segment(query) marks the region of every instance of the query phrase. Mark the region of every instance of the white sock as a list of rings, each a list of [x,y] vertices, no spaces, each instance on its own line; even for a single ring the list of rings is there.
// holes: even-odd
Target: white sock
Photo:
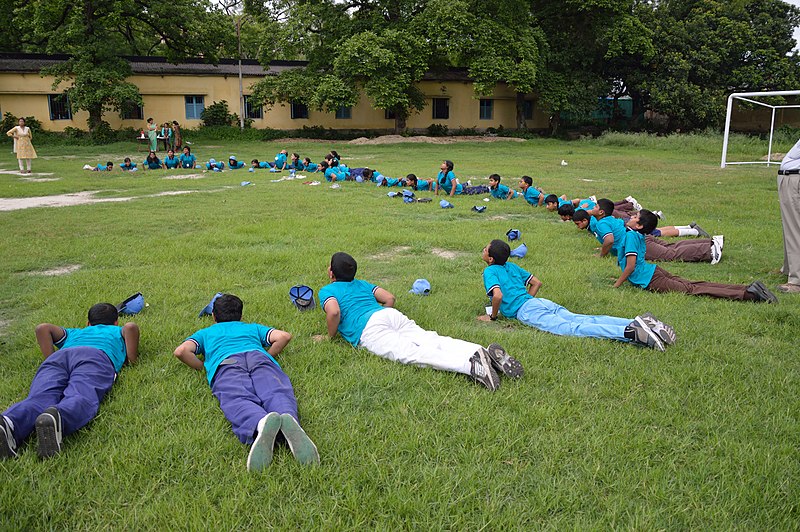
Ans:
[[[18,159],[19,168],[21,172],[24,171],[24,162],[22,159]]]
[[[5,416],[3,416],[3,417],[13,432],[14,430],[14,426],[13,422],[9,417]]]
[[[695,229],[689,226],[675,226],[679,233],[679,236],[699,236],[699,232]]]
[[[27,170],[30,171],[31,171],[32,165],[32,161],[31,159],[27,159]]]

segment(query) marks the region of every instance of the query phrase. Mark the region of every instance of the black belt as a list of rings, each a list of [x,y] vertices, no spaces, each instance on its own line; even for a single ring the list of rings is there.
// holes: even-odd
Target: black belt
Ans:
[[[800,174],[800,169],[793,169],[791,170],[780,170],[778,171],[778,175],[791,175]]]

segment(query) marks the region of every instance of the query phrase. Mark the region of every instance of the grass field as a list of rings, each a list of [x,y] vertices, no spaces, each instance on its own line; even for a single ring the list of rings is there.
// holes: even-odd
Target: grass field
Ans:
[[[593,257],[596,241],[551,214],[523,203],[455,197],[455,209],[441,210],[436,203],[406,205],[372,186],[346,182],[340,190],[302,185],[300,180],[271,183],[276,174],[239,171],[201,174],[201,179],[163,179],[191,171],[96,174],[79,168],[111,159],[117,164],[135,145],[93,147],[40,147],[33,171],[52,173],[52,181],[25,181],[15,174],[0,174],[0,198],[21,198],[90,191],[104,198],[134,197],[129,201],[0,212],[0,409],[24,398],[41,357],[32,332],[38,322],[81,327],[88,307],[99,301],[117,302],[141,290],[150,306],[134,319],[143,328],[139,363],[124,370],[93,423],[67,439],[60,456],[41,462],[30,442],[17,459],[0,462],[0,529],[340,529],[523,529],[608,528],[797,529],[800,524],[800,442],[797,345],[800,299],[782,294],[778,305],[762,305],[611,288],[618,271],[614,261]],[[668,264],[666,269],[689,278],[740,283],[761,279],[772,288],[786,280],[778,272],[783,256],[775,167],[719,167],[720,138],[697,136],[660,138],[614,135],[594,140],[354,146],[343,143],[194,143],[197,158],[271,159],[282,146],[318,161],[333,147],[350,166],[371,166],[387,175],[433,177],[443,159],[453,159],[458,178],[482,182],[494,171],[514,185],[523,173],[548,192],[619,199],[631,194],[647,207],[664,210],[669,224],[699,223],[710,232],[726,236],[721,264]],[[188,335],[212,322],[196,315],[216,291],[234,292],[245,300],[245,318],[290,331],[295,338],[278,359],[294,383],[304,427],[319,447],[322,463],[318,468],[301,467],[283,447],[265,474],[248,474],[244,466],[248,449],[234,437],[203,377],[174,359],[171,351]],[[322,311],[299,314],[286,295],[293,284],[324,285],[329,255],[344,249],[359,260],[359,275],[398,295],[396,307],[427,328],[482,344],[498,341],[525,364],[526,376],[491,393],[458,375],[395,364],[337,341],[317,343],[310,337],[325,331]],[[540,294],[576,312],[632,317],[648,310],[676,328],[679,343],[661,353],[603,340],[555,337],[510,321],[476,322],[486,301],[481,280],[483,246],[512,227],[520,229],[531,252],[518,263],[544,281]],[[739,137],[730,156],[755,157],[766,147]],[[426,298],[407,293],[414,279],[429,279],[434,291]],[[8,141],[0,154],[0,168],[16,169]],[[81,267],[63,275],[42,274],[68,265]],[[469,211],[476,203],[489,206],[484,215]],[[154,196],[180,190],[190,194]]]

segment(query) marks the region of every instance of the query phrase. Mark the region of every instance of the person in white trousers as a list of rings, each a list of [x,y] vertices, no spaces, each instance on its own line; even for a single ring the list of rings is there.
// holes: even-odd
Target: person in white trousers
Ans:
[[[788,276],[787,283],[778,286],[779,291],[787,293],[800,293],[800,139],[782,160],[778,173],[777,182],[782,222],[784,242],[784,263],[780,271]]]

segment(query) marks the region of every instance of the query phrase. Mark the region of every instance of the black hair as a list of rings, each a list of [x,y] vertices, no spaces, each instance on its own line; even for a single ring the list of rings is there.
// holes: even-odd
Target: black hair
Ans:
[[[130,157],[125,157],[123,162],[126,163],[130,163],[131,161]]]
[[[330,153],[336,160],[340,160],[341,158],[337,151],[333,150],[331,150]]]
[[[319,168],[323,170],[327,169],[329,166],[328,161],[326,160],[324,160],[319,163]]]
[[[418,179],[416,175],[412,173],[411,173],[406,176],[406,180],[414,190],[417,190],[418,183]]]
[[[642,227],[637,231],[646,235],[652,233],[656,228],[658,224],[658,219],[656,215],[651,211],[646,209],[639,210],[639,223]]]
[[[572,217],[575,212],[574,206],[570,203],[559,206],[557,211],[560,216],[565,216]]]
[[[179,123],[175,120],[173,120],[172,123],[174,125],[179,125]]]
[[[191,148],[188,146],[183,146],[183,150],[185,151],[188,150],[190,154],[191,152]]]
[[[258,166],[260,164],[258,160],[259,159],[253,159],[251,162],[251,164],[256,164]]]
[[[347,253],[341,252],[337,252],[332,255],[330,265],[331,270],[337,282],[338,281],[348,282],[354,280],[357,270],[357,263],[355,259]]]
[[[307,164],[311,164],[311,159],[309,157],[305,157],[303,160],[304,163]]]
[[[489,180],[493,180],[498,182],[498,184],[501,180],[501,176],[495,173],[496,174],[492,174],[489,176]]]
[[[155,161],[159,161],[156,152],[151,150],[148,155],[146,160],[150,162]],[[152,157],[151,159],[151,155],[152,153]]]
[[[98,303],[91,307],[88,312],[88,321],[90,325],[114,325],[118,320],[118,310],[114,305],[107,303]]]
[[[240,321],[242,317],[243,303],[241,299],[234,295],[230,294],[224,294],[215,300],[213,307],[213,315],[217,323],[236,321]]]
[[[573,222],[584,221],[588,221],[590,220],[590,216],[588,212],[582,209],[575,211],[573,215],[572,216],[572,220]]]
[[[291,155],[291,158],[299,160],[299,154],[293,152]]]
[[[373,170],[367,167],[365,167],[362,172],[362,178],[367,179],[371,180],[373,176]]]
[[[150,116],[147,120],[147,122],[150,122],[155,120],[151,117]]]
[[[545,204],[548,203],[558,203],[558,197],[554,194],[550,194],[546,196],[544,200]]]
[[[332,158],[331,164],[330,162],[331,167],[337,167],[339,166],[339,162],[335,157],[333,160]]]
[[[445,160],[444,163],[446,165],[447,169],[447,171],[453,171],[454,167],[454,163],[453,162],[449,160]]]
[[[510,247],[507,243],[501,240],[496,239],[491,241],[488,247],[488,255],[495,261],[493,263],[501,266],[506,264],[511,252]]]
[[[533,181],[531,177],[526,175],[521,177],[521,180],[525,182],[528,186],[532,186],[533,182]]]
[[[610,200],[606,198],[602,198],[597,201],[598,208],[604,212],[604,216],[612,216],[614,209],[614,203]]]
[[[111,161],[107,161],[106,166],[113,166],[113,162]]]
[[[333,155],[329,153],[323,158],[327,161],[330,161],[334,159]]]

